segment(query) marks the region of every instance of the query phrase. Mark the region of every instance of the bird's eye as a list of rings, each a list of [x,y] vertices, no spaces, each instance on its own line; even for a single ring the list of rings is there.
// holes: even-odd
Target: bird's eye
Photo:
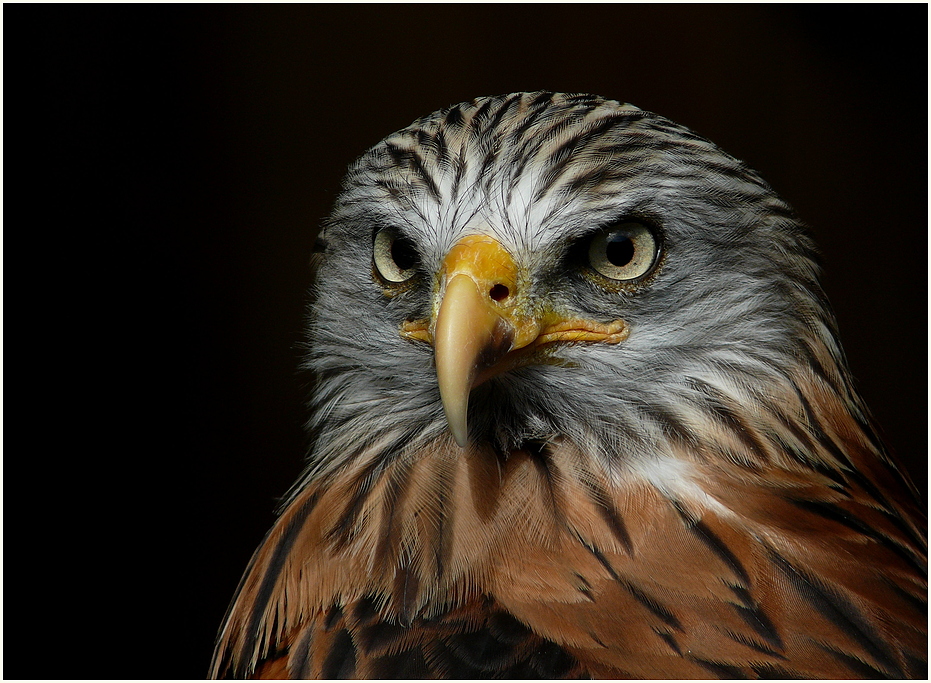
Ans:
[[[596,233],[591,239],[588,250],[588,264],[596,271],[603,276],[612,280],[625,281],[634,280],[647,274],[657,260],[659,249],[659,242],[651,229],[639,222],[628,221],[615,224]]]
[[[382,229],[375,234],[374,243],[374,265],[379,275],[390,283],[402,283],[408,281],[415,275],[419,257],[412,241],[390,229]]]

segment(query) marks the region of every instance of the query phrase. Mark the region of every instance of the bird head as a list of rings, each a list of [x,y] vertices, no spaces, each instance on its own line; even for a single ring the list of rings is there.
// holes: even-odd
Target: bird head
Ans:
[[[676,431],[689,432],[709,409],[709,395],[731,397],[741,406],[787,382],[789,370],[803,358],[839,359],[833,320],[821,294],[811,242],[789,208],[752,170],[687,129],[636,107],[586,95],[520,93],[478,100],[439,111],[386,138],[351,166],[340,198],[321,235],[323,258],[317,274],[307,366],[318,376],[311,427],[317,432],[317,469],[332,466],[361,444],[386,449],[451,437],[461,449],[486,444],[505,452],[527,443],[569,438],[613,467],[654,457]]]

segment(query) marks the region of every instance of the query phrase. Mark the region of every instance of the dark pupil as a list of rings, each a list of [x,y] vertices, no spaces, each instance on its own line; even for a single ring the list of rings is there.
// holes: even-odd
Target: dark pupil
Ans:
[[[634,256],[635,250],[633,242],[627,234],[623,232],[613,232],[608,237],[606,251],[606,255],[609,262],[615,266],[621,267],[630,263]]]
[[[402,237],[394,240],[391,246],[391,256],[399,270],[404,271],[412,268],[416,264],[417,256],[412,244],[408,239]]]

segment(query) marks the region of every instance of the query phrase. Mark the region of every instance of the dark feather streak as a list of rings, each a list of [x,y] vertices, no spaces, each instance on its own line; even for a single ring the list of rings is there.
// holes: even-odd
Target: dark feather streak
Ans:
[[[412,149],[402,149],[391,143],[385,143],[386,148],[394,160],[397,166],[402,168],[406,167],[412,170],[422,182],[433,200],[439,203],[442,199],[437,184],[427,169],[423,159],[417,151]]]
[[[356,651],[351,635],[348,631],[342,630],[336,636],[323,664],[320,675],[321,679],[348,679],[356,677]]]
[[[322,626],[323,631],[327,631],[331,630],[341,623],[343,616],[343,612],[340,606],[336,605],[332,605],[326,612]]]
[[[340,517],[339,521],[327,534],[328,540],[334,542],[337,551],[343,548],[352,540],[352,533],[364,504],[373,490],[376,479],[375,473],[382,465],[381,459],[376,457],[356,478],[354,484],[354,491],[344,512]]]
[[[566,520],[560,492],[557,487],[555,476],[547,445],[540,443],[528,442],[524,445],[533,463],[536,467],[545,486],[547,494],[546,499],[546,507],[558,526],[566,526]]]
[[[671,627],[681,632],[685,632],[677,617],[670,611],[661,604],[653,597],[640,590],[630,583],[625,581],[618,581],[637,601],[665,623]]]
[[[892,675],[871,666],[867,663],[854,656],[842,652],[823,643],[816,643],[821,649],[828,653],[847,668],[857,678],[876,680],[903,679],[907,677],[903,674],[905,673]]]
[[[633,556],[634,551],[633,544],[622,517],[611,503],[609,495],[601,485],[594,481],[586,479],[583,482],[588,491],[589,496],[614,536],[619,540],[629,555]]]
[[[736,612],[744,621],[749,626],[760,636],[767,642],[774,651],[784,651],[784,645],[776,627],[763,610],[759,604],[753,604],[751,608],[739,605],[732,605]]]
[[[418,680],[430,678],[430,670],[421,647],[393,655],[387,655],[376,658],[372,663],[371,678],[382,679],[409,680]]]
[[[449,559],[452,547],[452,534],[447,532],[447,528],[452,526],[453,510],[449,503],[449,493],[452,489],[452,480],[451,463],[444,460],[439,463],[435,475],[432,479],[438,503],[437,510],[436,529],[432,537],[432,546],[435,568],[436,579],[438,584],[444,575]]]
[[[673,506],[685,523],[686,528],[690,531],[733,571],[742,587],[750,588],[750,579],[745,569],[740,561],[721,539],[702,521],[695,518],[689,513],[677,502],[673,501]]]
[[[470,120],[470,124],[468,132],[471,144],[475,144],[480,143],[481,136],[486,132],[485,126],[482,125],[483,121],[489,116],[490,109],[495,102],[494,98],[487,98],[475,112]]]
[[[457,105],[449,108],[446,112],[443,123],[444,126],[452,130],[459,129],[462,127],[464,121],[462,107]]]
[[[705,402],[702,407],[706,409],[706,413],[723,425],[740,440],[749,451],[756,455],[762,465],[768,461],[766,445],[756,437],[753,432],[744,422],[739,413],[733,406],[729,405],[730,401],[724,394],[706,383],[693,378],[688,384],[705,396]]]
[[[785,656],[766,646],[753,640],[745,635],[733,632],[725,629],[724,633],[731,639],[740,644],[759,652],[778,659],[785,660]]]
[[[815,414],[810,403],[799,388],[795,387],[796,395],[805,412],[810,432],[821,446],[831,454],[837,462],[847,466],[852,471],[847,474],[853,474],[850,461],[846,453],[831,439],[827,436]]]
[[[309,655],[315,629],[309,626],[304,628],[303,632],[295,645],[290,651],[288,659],[289,676],[294,679],[306,679],[311,677],[311,663]]]
[[[375,554],[376,561],[380,566],[392,565],[396,559],[396,554],[401,545],[398,530],[396,526],[396,514],[402,506],[407,489],[411,482],[409,475],[410,462],[396,462],[386,475],[387,481],[381,498],[383,523],[381,527],[379,541],[376,547]]]
[[[699,658],[695,657],[686,657],[713,674],[718,678],[729,680],[740,680],[749,678],[740,668]]]
[[[787,578],[800,595],[820,614],[862,647],[884,670],[890,672],[893,678],[904,678],[905,676],[876,633],[856,607],[846,599],[821,584],[795,567],[787,560],[771,549],[769,554],[773,563]]]
[[[766,664],[752,664],[751,669],[757,674],[757,678],[763,680],[802,680],[808,678],[799,672],[774,665]]]
[[[249,626],[245,631],[245,639],[241,652],[251,654],[255,650],[265,611],[287,557],[305,522],[317,503],[318,496],[315,491],[303,504],[290,520],[284,532],[279,539],[265,572],[251,608],[251,614]],[[246,673],[245,668],[248,662],[244,661],[238,664],[236,677],[244,677]]]
[[[540,201],[564,173],[569,163],[574,160],[576,151],[583,148],[594,140],[598,140],[609,130],[621,124],[643,119],[642,112],[624,112],[608,116],[564,141],[557,149],[552,152],[548,160],[549,166],[545,172],[541,173],[541,181],[534,196],[534,201]]]
[[[398,612],[398,617],[403,624],[410,624],[415,614],[420,585],[417,573],[408,562],[399,567],[395,576],[394,589],[393,591]]]
[[[925,574],[925,569],[923,559],[915,556],[913,551],[880,532],[879,530],[869,525],[852,513],[832,503],[821,501],[790,499],[791,503],[803,510],[842,525],[863,535],[877,542],[900,557],[912,566],[920,577]]]
[[[679,656],[684,655],[673,634],[668,632],[664,632],[654,628],[653,631]]]

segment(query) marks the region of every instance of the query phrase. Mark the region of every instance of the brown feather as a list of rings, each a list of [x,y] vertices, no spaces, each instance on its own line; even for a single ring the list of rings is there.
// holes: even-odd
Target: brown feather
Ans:
[[[590,471],[591,463],[567,443],[555,443],[537,453],[521,450],[504,455],[476,448],[461,455],[445,436],[423,452],[385,466],[374,478],[352,463],[329,480],[307,488],[288,507],[260,550],[236,600],[220,642],[217,675],[265,677],[349,673],[348,652],[353,651],[352,676],[365,677],[389,670],[389,658],[403,656],[423,676],[449,676],[449,642],[462,634],[486,634],[489,619],[503,612],[523,625],[528,642],[551,644],[566,661],[566,672],[609,677],[655,677],[761,676],[768,672],[828,678],[870,673],[899,677],[910,675],[925,649],[925,617],[915,606],[925,599],[924,555],[913,539],[922,532],[886,496],[880,501],[844,468],[827,477],[783,457],[751,471],[737,463],[695,462],[702,475],[701,495],[675,499],[645,482],[617,485],[610,473]],[[828,412],[823,401],[814,399],[811,406],[853,461],[877,457],[868,439],[853,421]],[[526,665],[530,645],[499,666]],[[291,661],[299,642],[308,652]],[[361,617],[359,605],[369,605],[370,615]]]

